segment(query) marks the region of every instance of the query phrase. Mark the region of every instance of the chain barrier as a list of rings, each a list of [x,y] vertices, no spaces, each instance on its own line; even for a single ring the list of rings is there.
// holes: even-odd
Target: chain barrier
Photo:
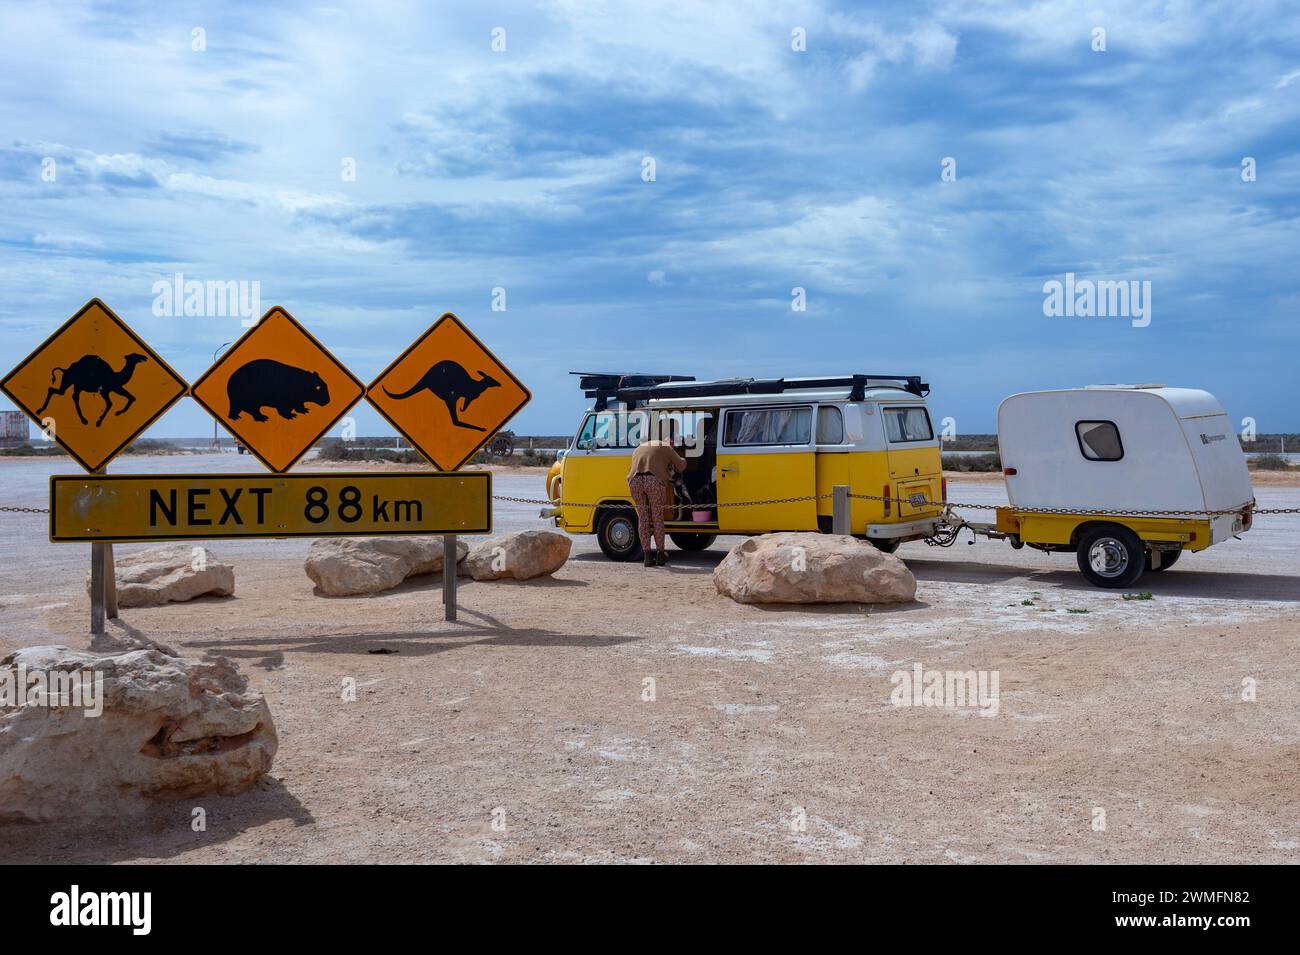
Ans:
[[[1010,508],[1018,513],[1066,513],[1087,516],[1205,516],[1209,517],[1237,514],[1249,506],[1253,515],[1288,514],[1300,514],[1300,507],[1259,509],[1253,507],[1253,501],[1234,508],[1214,511],[1168,510],[1083,509],[1035,507],[1016,507]],[[953,502],[933,502],[921,497],[902,498],[850,493],[849,499],[866,500],[895,504],[905,503],[918,508],[994,510],[1011,506],[1006,505]],[[693,505],[688,502],[664,505],[664,509],[671,510],[681,507],[705,509],[739,506],[758,506],[832,499],[834,494],[822,494],[749,501],[727,502]],[[597,507],[635,509],[634,504],[623,502],[582,503],[536,498],[529,498],[494,495],[494,500],[515,503],[545,505],[557,507],[592,508]]]
[[[1151,517],[1214,517],[1240,513],[1245,507],[1250,507],[1252,516],[1269,515],[1300,514],[1300,507],[1282,508],[1253,508],[1253,502],[1236,508],[1210,511],[1206,510],[1080,509],[1019,506],[1011,508],[1017,513],[1069,514],[1086,516]],[[848,498],[894,504],[906,503],[915,508],[996,510],[1010,505],[951,502],[934,502],[919,496],[901,498],[851,493]],[[833,494],[793,496],[761,500],[724,502],[696,505],[686,502],[662,505],[665,510],[684,508],[711,509],[723,507],[752,507],[826,500],[834,498]],[[584,502],[556,502],[551,499],[493,495],[494,501],[557,507],[588,508],[635,509],[635,504],[619,501],[590,503]],[[14,506],[0,506],[0,513],[49,514],[49,508]]]

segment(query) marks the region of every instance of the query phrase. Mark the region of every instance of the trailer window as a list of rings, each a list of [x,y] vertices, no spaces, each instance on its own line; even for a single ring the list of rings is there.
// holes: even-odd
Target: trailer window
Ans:
[[[883,414],[887,438],[892,443],[928,441],[933,439],[933,433],[927,410],[923,407],[910,407],[906,408],[885,408]]]
[[[811,437],[812,414],[810,408],[746,409],[726,412],[724,431],[724,443],[728,446],[795,445],[807,445]]]
[[[1110,421],[1080,421],[1075,424],[1076,435],[1081,453],[1087,460],[1102,461],[1118,461],[1123,457],[1124,453],[1121,439],[1116,425]]]
[[[818,408],[817,437],[816,443],[820,445],[832,445],[844,443],[844,429],[843,416],[840,408],[835,406],[823,406]]]

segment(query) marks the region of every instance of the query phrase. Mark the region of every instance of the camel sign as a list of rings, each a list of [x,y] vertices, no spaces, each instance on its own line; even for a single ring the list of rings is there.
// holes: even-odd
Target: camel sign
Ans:
[[[101,469],[187,392],[186,382],[98,298],[93,298],[0,382],[2,391],[89,472]]]
[[[294,465],[364,393],[364,385],[282,307],[273,307],[220,358],[191,388],[191,395],[271,471],[282,474]]]
[[[446,313],[385,369],[366,389],[366,397],[376,410],[440,471],[456,471],[480,449],[532,398],[527,388],[485,347],[454,314]]]

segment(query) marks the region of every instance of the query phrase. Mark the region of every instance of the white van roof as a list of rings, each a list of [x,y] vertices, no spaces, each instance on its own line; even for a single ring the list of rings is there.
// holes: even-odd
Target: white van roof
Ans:
[[[715,405],[723,406],[802,404],[838,402],[848,401],[851,389],[846,388],[791,390],[778,394],[741,394],[699,395],[686,398],[652,398],[645,404],[652,409],[684,409]],[[924,404],[924,398],[902,389],[881,387],[865,389],[863,401],[875,401]]]

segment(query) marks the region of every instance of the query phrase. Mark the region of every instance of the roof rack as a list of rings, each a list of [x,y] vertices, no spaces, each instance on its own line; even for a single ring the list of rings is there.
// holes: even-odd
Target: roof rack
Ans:
[[[595,373],[573,371],[571,375],[580,376],[580,386],[583,390],[585,397],[595,399],[594,411],[605,410],[610,399],[615,397],[622,388],[650,387],[671,382],[695,382],[694,376],[663,374],[626,373]]]
[[[860,401],[864,399],[866,388],[876,385],[895,387],[921,397],[929,395],[930,386],[917,376],[868,375],[857,374],[849,376],[814,378],[782,378],[768,379],[742,378],[711,381],[698,381],[687,379],[688,383],[660,382],[620,387],[614,392],[618,398],[630,404],[657,398],[683,398],[748,394],[781,394],[794,391],[837,388],[850,388],[849,400]]]

